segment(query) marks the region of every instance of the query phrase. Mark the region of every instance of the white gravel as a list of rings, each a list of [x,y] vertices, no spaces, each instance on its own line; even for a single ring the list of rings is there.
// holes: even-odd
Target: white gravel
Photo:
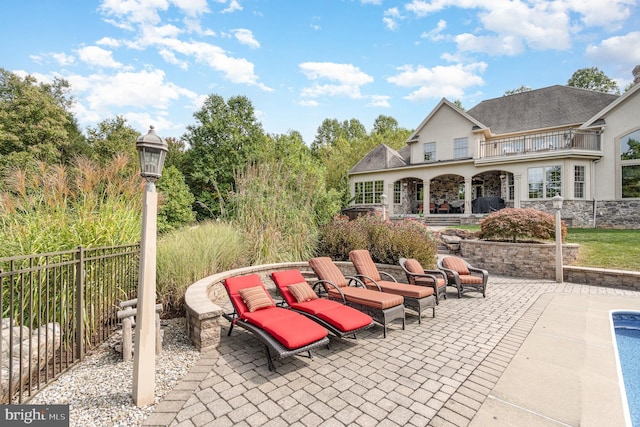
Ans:
[[[112,347],[120,338],[118,333],[55,381],[47,386],[25,404],[70,404],[70,426],[87,427],[140,426],[145,418],[152,412],[156,404],[185,376],[201,355],[189,341],[186,335],[185,318],[161,320],[161,328],[164,332],[162,353],[156,359],[155,404],[139,409],[132,401],[133,360],[124,363],[121,354],[116,352]]]

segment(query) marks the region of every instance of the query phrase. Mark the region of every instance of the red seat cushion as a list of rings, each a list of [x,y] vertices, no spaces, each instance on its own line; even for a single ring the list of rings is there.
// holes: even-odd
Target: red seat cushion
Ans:
[[[332,325],[343,332],[353,331],[371,324],[372,318],[366,314],[355,309],[341,304],[335,301],[324,299],[317,299],[302,303],[295,303],[290,306],[293,308],[308,313],[317,317]]]
[[[328,331],[324,328],[316,323],[300,314],[290,310],[278,307],[271,307],[253,312],[244,312],[242,318],[266,331],[288,349],[296,349],[308,345],[321,339],[328,335]]]

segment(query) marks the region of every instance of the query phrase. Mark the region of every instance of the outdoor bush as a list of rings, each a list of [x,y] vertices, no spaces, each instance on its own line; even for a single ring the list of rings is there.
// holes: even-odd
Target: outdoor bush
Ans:
[[[336,218],[321,229],[321,238],[318,252],[322,256],[328,256],[337,261],[347,261],[350,250],[359,249],[368,249],[374,262],[386,264],[397,264],[400,257],[415,258],[426,268],[435,268],[435,261],[437,253],[437,243],[433,235],[423,223],[410,220],[400,222],[382,221],[379,217],[371,215],[364,215],[350,221],[344,216]]]
[[[478,237],[483,240],[510,241],[510,242],[525,241],[542,241],[555,239],[555,219],[554,215],[536,209],[528,208],[506,208],[494,212],[479,222],[481,229]],[[565,241],[567,230],[563,222],[562,227],[562,241]]]
[[[230,215],[233,219],[233,224],[245,233],[251,255],[250,264],[259,264],[308,260],[315,252],[318,239],[318,229],[316,211],[317,195],[320,191],[317,180],[303,171],[293,171],[286,165],[281,162],[267,162],[260,164],[250,165],[243,171],[236,173],[236,192],[229,197],[230,205]]]
[[[201,223],[195,226],[188,226],[169,232],[158,239],[157,256],[157,294],[158,302],[163,304],[164,310],[171,313],[182,313],[185,292],[189,285],[196,281],[213,274],[247,265],[247,246],[242,234],[239,230],[227,223],[210,221]]]
[[[195,212],[191,209],[195,199],[185,182],[183,174],[174,166],[172,165],[164,169],[162,177],[158,180],[157,185],[158,192],[161,194],[161,202],[158,210],[157,223],[158,232],[161,234],[191,223],[195,222]]]
[[[5,171],[3,178],[3,191],[0,195],[0,240],[4,243],[0,247],[0,257],[41,253],[71,249],[81,245],[87,247],[111,246],[135,243],[140,240],[142,180],[127,169],[128,158],[119,154],[102,168],[86,158],[77,158],[71,166],[37,163],[35,168],[15,168]]]

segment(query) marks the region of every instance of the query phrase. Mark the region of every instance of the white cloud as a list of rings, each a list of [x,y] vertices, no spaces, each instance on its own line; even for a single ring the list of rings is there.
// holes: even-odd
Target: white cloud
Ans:
[[[302,100],[298,102],[298,105],[309,107],[316,107],[320,104],[317,101],[313,100],[305,99],[307,100]]]
[[[229,5],[229,6],[225,9],[220,13],[230,13],[243,10],[243,8],[237,0],[230,0]]]
[[[260,43],[255,39],[253,34],[251,30],[247,29],[236,29],[232,31],[235,37],[241,44],[246,45],[252,48],[260,48]]]
[[[382,4],[382,0],[361,0],[361,4],[365,4],[380,5]]]
[[[599,26],[613,30],[618,28],[620,22],[630,17],[632,13],[632,8],[638,3],[634,0],[567,0],[566,3],[568,8],[580,14],[582,22],[588,27],[595,26]]]
[[[459,64],[448,66],[438,66],[431,68],[420,66],[415,67],[411,65],[407,65],[398,68],[400,74],[388,78],[387,81],[400,87],[411,88],[417,87],[418,88],[404,98],[413,101],[423,101],[427,99],[438,99],[444,97],[452,99],[459,99],[463,97],[466,88],[483,85],[484,81],[480,75],[485,71],[487,64],[483,62],[468,64],[469,65]]]
[[[592,60],[597,63],[606,64],[616,64],[630,71],[635,65],[640,64],[640,31],[634,31],[622,36],[617,36],[602,40],[599,45],[589,45],[586,50],[586,55]]]
[[[103,46],[111,47],[113,48],[118,47],[122,44],[117,40],[113,38],[107,37],[103,37],[95,43],[98,44],[96,45]]]
[[[265,91],[272,91],[272,89],[259,82],[259,78],[254,72],[254,64],[243,58],[235,58],[231,57],[220,47],[210,44],[202,42],[185,42],[175,39],[165,39],[162,42],[165,47],[178,53],[195,58],[199,62],[206,64],[216,71],[222,72],[227,80],[235,83],[256,86]]]
[[[122,68],[123,64],[113,59],[112,52],[101,48],[97,46],[87,46],[81,48],[76,51],[80,60],[92,66],[95,66],[107,68]]]
[[[434,41],[438,41],[444,38],[444,35],[442,35],[442,31],[444,31],[447,27],[446,21],[441,19],[435,28],[427,32],[422,33],[420,37],[428,39]]]
[[[170,0],[172,4],[177,7],[189,16],[195,16],[210,12],[206,0]]]
[[[165,80],[165,73],[161,70],[144,71],[138,72],[120,72],[114,75],[98,74],[87,76],[72,76],[68,78],[74,89],[82,93],[85,100],[91,110],[102,111],[123,107],[167,109],[172,102],[182,97],[193,98],[197,96],[194,92],[185,89]]]
[[[391,106],[389,102],[390,97],[389,96],[379,95],[373,95],[369,97],[370,101],[366,104],[368,105],[366,106],[375,107],[387,108]]]
[[[159,11],[166,11],[169,6],[168,0],[103,0],[100,10],[108,16],[117,18],[109,21],[121,28],[132,28],[131,24],[143,24],[154,25],[160,23]]]
[[[492,55],[516,55],[522,52],[524,49],[521,39],[511,36],[477,36],[466,33],[455,36],[455,40],[460,51],[482,52]]]
[[[373,78],[356,67],[350,64],[340,64],[328,62],[307,62],[299,65],[302,72],[311,80],[328,80],[337,83],[327,84],[316,84],[302,90],[302,97],[314,98],[322,96],[344,96],[355,99],[362,98],[360,90],[360,86],[374,82]]]
[[[397,21],[402,20],[403,18],[399,11],[397,7],[392,8],[388,9],[384,12],[383,22],[386,28],[393,31],[397,29],[398,25]]]
[[[580,30],[579,25],[588,27],[601,26],[611,30],[617,29],[624,20],[630,17],[637,0],[552,0],[548,1],[528,0],[413,0],[405,5],[405,10],[420,18],[454,7],[476,12],[481,25],[470,34],[460,34],[455,37],[460,50],[487,53],[495,55],[515,55],[523,52],[526,47],[536,50],[569,50],[572,46],[572,37]],[[436,37],[439,33],[436,29],[422,35],[427,38]]]

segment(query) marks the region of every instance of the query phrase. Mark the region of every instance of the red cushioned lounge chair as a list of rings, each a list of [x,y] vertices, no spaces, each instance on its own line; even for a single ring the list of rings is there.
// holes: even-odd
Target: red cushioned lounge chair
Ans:
[[[447,283],[446,274],[440,270],[425,270],[420,263],[420,262],[415,259],[400,258],[399,263],[405,274],[410,284],[415,285],[429,286],[433,288],[436,301],[438,305],[441,298],[447,299],[446,290]]]
[[[371,289],[380,288],[382,292],[404,296],[404,305],[418,313],[418,320],[421,324],[421,315],[423,310],[427,308],[432,308],[433,317],[435,317],[435,312],[436,302],[433,288],[429,287],[400,283],[389,273],[383,272],[385,279],[383,279],[380,272],[373,261],[368,250],[353,250],[348,254],[358,274],[356,277],[364,282],[365,286]]]
[[[384,337],[386,337],[387,325],[394,320],[401,320],[403,330],[405,326],[405,309],[402,296],[387,294],[377,290],[367,289],[356,277],[345,276],[329,257],[318,257],[310,260],[309,265],[320,280],[315,284],[321,284],[327,294],[328,298],[336,300],[365,313],[372,317],[374,321],[382,325],[384,330]]]
[[[319,323],[335,335],[339,337],[352,334],[356,338],[356,332],[369,328],[374,324],[373,319],[369,315],[336,301],[325,298],[319,298],[299,270],[272,272],[271,276],[277,288],[287,304],[291,309],[300,313]]]
[[[225,279],[223,283],[234,308],[234,313],[223,314],[231,323],[228,335],[231,335],[234,325],[238,325],[251,333],[259,340],[265,344],[268,362],[269,370],[274,370],[271,350],[280,358],[291,356],[306,351],[309,357],[312,357],[310,349],[329,344],[328,331],[318,324],[298,313],[281,307],[277,307],[257,274]]]
[[[486,295],[486,289],[488,278],[488,273],[486,270],[474,267],[461,258],[453,256],[446,256],[438,261],[438,268],[442,270],[447,276],[448,281],[448,285],[456,287],[458,292],[458,298],[461,298],[462,294],[468,292],[481,292],[484,298]]]

